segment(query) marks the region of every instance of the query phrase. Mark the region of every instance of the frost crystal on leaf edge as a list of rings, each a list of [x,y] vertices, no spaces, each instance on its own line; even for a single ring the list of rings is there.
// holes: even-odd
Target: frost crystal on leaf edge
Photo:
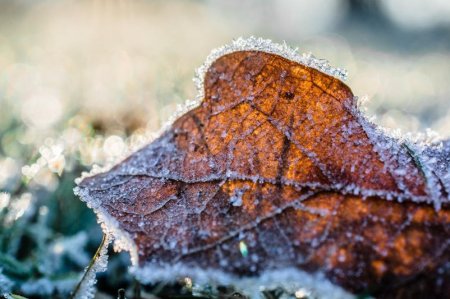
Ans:
[[[130,235],[119,227],[118,222],[105,211],[96,200],[89,196],[89,194],[76,187],[73,191],[94,210],[104,233],[110,238],[107,244],[114,239],[114,250],[119,251],[130,251],[133,274],[143,282],[149,282],[153,280],[173,280],[175,276],[190,276],[204,283],[212,277],[216,277],[216,283],[233,283],[236,287],[248,290],[254,297],[260,290],[261,284],[276,281],[282,285],[281,279],[273,280],[278,277],[300,278],[304,282],[301,287],[311,288],[321,295],[328,298],[353,298],[353,296],[338,286],[334,285],[319,273],[311,274],[295,269],[277,270],[264,272],[258,279],[242,279],[218,270],[187,267],[183,264],[169,265],[163,268],[138,267],[138,251]],[[207,58],[204,64],[197,69],[194,81],[196,85],[198,94],[194,100],[187,100],[184,105],[178,105],[177,110],[159,132],[147,141],[144,146],[167,130],[177,118],[190,110],[199,106],[204,97],[204,78],[209,67],[219,58],[225,55],[240,51],[260,51],[281,56],[285,58],[316,69],[343,81],[347,79],[347,70],[330,66],[327,60],[315,58],[312,54],[299,54],[297,49],[291,48],[285,44],[278,44],[266,39],[253,37],[247,38],[238,38],[230,44],[213,50]],[[425,152],[426,146],[436,146],[436,142],[431,143],[424,138],[417,140],[416,136],[400,137],[391,130],[379,127],[371,122],[364,113],[359,110],[354,112],[366,132],[370,136],[378,138],[388,138],[399,144],[406,142],[413,144],[419,153]],[[107,171],[118,162],[133,153],[128,149],[118,160],[101,167],[94,165],[89,173],[83,173],[81,177],[76,180],[77,184],[87,177],[93,176]],[[439,198],[433,197],[432,201],[436,209],[440,209],[441,203]],[[105,270],[101,267],[95,267],[94,276],[91,281],[95,283],[95,272]],[[92,290],[93,284],[91,282],[89,290]],[[254,289],[256,285],[259,289]]]
[[[176,110],[160,130],[157,134],[152,134],[144,146],[159,136],[168,129],[169,129],[176,119],[188,111],[199,106],[204,97],[204,87],[203,83],[206,73],[209,68],[216,60],[222,56],[236,52],[243,51],[259,51],[274,54],[299,63],[306,66],[311,67],[343,81],[347,79],[348,72],[345,69],[332,67],[326,59],[322,59],[316,58],[312,53],[306,53],[300,54],[297,48],[291,48],[286,43],[280,44],[267,39],[251,36],[247,38],[240,37],[232,41],[232,43],[212,50],[204,62],[196,71],[193,80],[197,89],[197,94],[194,100],[189,99],[183,104],[178,105]],[[91,171],[83,173],[80,177],[75,180],[77,184],[85,178],[106,172],[115,164],[132,154],[136,149],[132,150],[128,149],[124,151],[123,155],[118,157],[116,161],[111,161],[102,167],[94,164]]]
[[[310,53],[299,54],[298,49],[289,47],[286,43],[281,44],[275,43],[268,39],[259,38],[252,36],[246,39],[241,37],[233,41],[232,43],[213,50],[207,58],[205,62],[201,67],[197,69],[194,81],[197,87],[198,93],[197,100],[200,101],[204,98],[204,79],[207,71],[210,67],[218,58],[231,53],[241,51],[260,51],[278,55],[290,60],[316,69],[327,74],[335,77],[343,81],[347,80],[347,71],[344,69],[332,67],[327,60],[317,58]]]

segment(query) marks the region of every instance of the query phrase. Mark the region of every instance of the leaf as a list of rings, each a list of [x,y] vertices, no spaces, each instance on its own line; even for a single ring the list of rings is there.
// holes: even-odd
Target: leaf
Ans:
[[[420,283],[421,291],[430,294],[444,294],[449,284],[450,236],[449,187],[449,145],[424,145],[388,136],[364,118],[350,89],[338,79],[318,70],[316,65],[309,66],[273,53],[255,50],[228,52],[211,62],[204,77],[204,98],[198,106],[182,115],[158,138],[106,172],[84,178],[80,183],[77,191],[97,213],[106,231],[112,234],[129,251],[138,267],[149,267],[143,279],[162,278],[177,274],[201,276],[200,272],[218,274],[213,278],[258,276],[271,271],[294,268],[313,273],[324,273],[328,279],[354,293],[371,292],[375,294],[392,293]]]

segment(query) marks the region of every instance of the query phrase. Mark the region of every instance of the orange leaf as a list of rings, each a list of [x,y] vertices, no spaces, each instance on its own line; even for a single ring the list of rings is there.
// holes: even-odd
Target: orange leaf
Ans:
[[[204,98],[198,106],[181,116],[160,137],[107,172],[83,179],[77,191],[95,209],[102,221],[107,221],[116,238],[122,237],[140,267],[176,269],[202,269],[218,271],[239,277],[260,275],[264,272],[292,267],[309,272],[322,272],[333,282],[354,293],[365,292],[380,294],[404,292],[416,285],[423,294],[448,295],[450,248],[449,173],[449,146],[432,146],[428,148],[384,134],[360,114],[351,90],[341,81],[314,68],[272,53],[252,50],[231,52],[216,59],[209,67],[204,78]]]

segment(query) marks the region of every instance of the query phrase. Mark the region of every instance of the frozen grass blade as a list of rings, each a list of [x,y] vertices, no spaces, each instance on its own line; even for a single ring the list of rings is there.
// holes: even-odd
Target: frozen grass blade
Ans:
[[[107,258],[106,254],[107,248],[109,244],[109,237],[104,233],[102,240],[96,252],[90,262],[82,278],[72,293],[70,297],[71,299],[86,298],[93,298],[94,293],[92,288],[94,287],[96,281],[95,278],[95,273],[102,271],[106,268]]]

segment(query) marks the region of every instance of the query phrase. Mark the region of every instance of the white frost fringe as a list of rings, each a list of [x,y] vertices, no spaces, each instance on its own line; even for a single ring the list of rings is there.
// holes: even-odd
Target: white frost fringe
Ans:
[[[309,294],[314,298],[341,299],[348,299],[356,297],[340,287],[333,284],[321,273],[310,274],[295,268],[289,268],[266,271],[257,277],[236,277],[220,270],[199,268],[185,265],[181,263],[176,264],[160,267],[153,265],[149,265],[139,268],[135,266],[131,268],[131,273],[140,281],[144,283],[149,283],[157,281],[162,281],[171,282],[178,278],[182,278],[189,277],[197,285],[230,285],[240,292],[252,298],[263,299],[262,291],[267,290],[273,290],[277,288],[281,288],[285,291],[292,294],[299,291]]]
[[[196,86],[197,91],[197,95],[194,100],[186,100],[184,104],[178,105],[176,110],[157,134],[149,134],[148,139],[143,146],[145,146],[171,127],[175,120],[186,112],[199,106],[204,97],[204,81],[206,73],[212,64],[219,58],[225,55],[241,51],[260,51],[278,55],[285,58],[313,68],[344,81],[347,79],[348,74],[346,70],[341,68],[332,67],[326,59],[320,59],[309,53],[299,53],[297,48],[291,48],[285,42],[281,45],[270,40],[251,36],[247,38],[240,37],[232,41],[232,43],[212,50],[204,62],[196,71],[193,80]],[[129,147],[116,161],[112,161],[102,167],[94,165],[89,173],[82,173],[81,177],[76,179],[76,183],[81,182],[84,178],[96,175],[97,174],[106,172],[118,162],[126,158],[136,150]]]
[[[91,268],[86,268],[85,276],[83,276],[83,280],[76,293],[73,299],[90,299],[94,298],[96,290],[95,285],[97,281],[96,274],[100,272],[104,272],[107,268],[108,258],[107,251],[108,247],[112,240],[113,236],[105,234],[103,243],[100,249],[99,254],[95,259],[94,263]]]
[[[322,298],[353,298],[353,296],[341,288],[333,284],[320,274],[311,274],[295,269],[290,269],[267,271],[257,278],[238,278],[218,270],[193,268],[180,264],[157,268],[153,266],[139,268],[137,264],[137,249],[129,234],[120,228],[118,222],[105,211],[96,200],[89,196],[89,194],[76,187],[74,192],[81,197],[95,212],[104,232],[109,237],[102,250],[101,256],[97,261],[83,287],[83,291],[75,298],[93,298],[94,293],[95,273],[105,270],[107,261],[106,253],[107,245],[113,239],[116,251],[129,251],[131,255],[132,266],[132,273],[143,282],[148,282],[160,280],[173,280],[181,276],[197,279],[196,283],[214,280],[219,283],[233,284],[244,292],[253,297],[261,296],[261,286],[269,287],[277,284],[286,287],[286,290],[294,288],[305,288]],[[230,44],[217,49],[213,50],[204,63],[197,71],[194,80],[198,90],[198,94],[195,100],[188,100],[184,105],[180,105],[175,113],[158,134],[152,134],[146,145],[169,128],[178,117],[188,111],[199,106],[204,96],[204,79],[207,71],[214,61],[224,55],[239,51],[250,50],[261,51],[278,55],[288,59],[316,69],[342,80],[346,80],[347,72],[343,69],[331,67],[326,60],[316,58],[310,54],[298,54],[297,49],[293,49],[284,44],[278,44],[266,39],[251,37],[247,39],[238,38]],[[108,171],[115,163],[111,163],[103,167],[94,166],[90,173],[83,173],[81,177],[76,180],[77,183],[81,182],[84,178]],[[359,111],[357,115],[364,120],[362,124],[369,133],[375,133],[371,127],[378,128],[376,134],[387,133],[372,124]],[[132,150],[129,149],[116,163],[130,155]]]

